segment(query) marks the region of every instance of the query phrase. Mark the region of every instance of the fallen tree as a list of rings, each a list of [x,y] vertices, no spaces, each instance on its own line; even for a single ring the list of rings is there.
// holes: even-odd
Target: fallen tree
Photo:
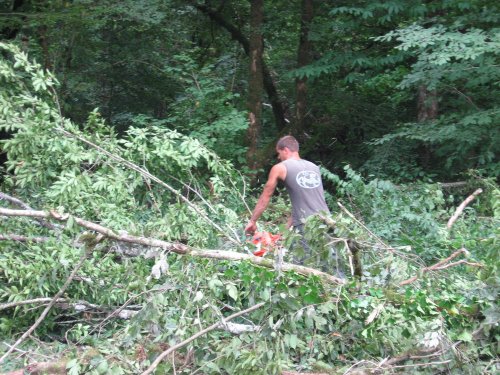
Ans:
[[[195,257],[234,261],[248,261],[253,264],[269,268],[274,268],[275,264],[273,260],[263,258],[231,251],[196,249],[180,243],[172,243],[154,238],[143,237],[130,235],[123,231],[116,231],[98,224],[77,217],[73,217],[68,214],[61,214],[54,210],[49,212],[33,210],[17,210],[5,208],[0,208],[0,215],[11,217],[29,217],[37,219],[52,219],[63,222],[67,221],[71,217],[76,224],[88,230],[90,230],[103,236],[107,239],[117,241],[158,248],[162,250]],[[336,284],[345,284],[344,280],[337,277],[315,269],[298,265],[287,263],[283,263],[280,270],[287,271],[293,271],[306,276],[317,276],[328,282]]]

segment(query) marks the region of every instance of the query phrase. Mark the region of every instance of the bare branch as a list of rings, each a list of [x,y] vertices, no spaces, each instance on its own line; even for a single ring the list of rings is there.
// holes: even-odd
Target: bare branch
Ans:
[[[444,269],[461,264],[467,264],[473,266],[479,267],[483,267],[483,264],[477,263],[467,262],[466,260],[462,260],[451,263],[447,263],[461,254],[466,254],[470,253],[465,248],[461,248],[453,253],[448,257],[446,259],[442,260],[431,266],[421,269],[420,274],[422,275],[431,271],[441,270]],[[413,277],[402,282],[398,285],[402,286],[410,284],[417,280],[420,276],[413,276]]]
[[[444,183],[438,182],[438,184],[441,188],[445,189],[458,188],[464,187],[470,184],[466,181],[457,181],[459,182],[454,182]]]
[[[44,297],[43,298],[39,298],[27,300],[13,302],[2,304],[0,304],[0,311],[3,310],[19,306],[21,306],[29,304],[41,304],[52,301],[53,299],[54,298]],[[62,298],[58,298],[60,299],[55,300],[56,303],[65,302],[67,302],[67,299]]]
[[[172,243],[152,238],[141,237],[129,235],[125,232],[115,233],[113,230],[95,223],[79,218],[73,217],[75,223],[78,225],[101,234],[106,237],[114,240],[161,248],[167,250],[182,254],[189,252],[189,247],[181,244]],[[3,208],[0,208],[0,215],[14,217],[30,217],[52,219],[60,221],[66,221],[71,217],[68,214],[62,215],[56,211],[44,212],[46,211],[28,210],[15,210]]]
[[[273,260],[255,256],[228,251],[214,250],[196,250],[192,249],[190,255],[206,258],[229,260],[233,261],[246,260],[252,263],[269,268],[274,268],[274,262]],[[283,271],[294,271],[300,274],[308,276],[313,275],[318,276],[324,280],[337,284],[345,284],[345,280],[336,277],[312,268],[302,266],[288,263],[283,263],[281,269]]]
[[[473,201],[475,197],[483,192],[484,191],[480,188],[479,188],[462,202],[456,210],[455,212],[449,220],[447,224],[447,228],[450,229],[468,204]]]
[[[159,355],[146,371],[143,372],[142,375],[147,375],[152,374],[155,369],[161,362],[164,358],[178,349],[184,346],[209,332],[222,326],[227,322],[235,318],[253,311],[256,310],[265,305],[265,302],[262,302],[251,307],[231,315],[219,322],[215,323],[208,327],[198,332],[194,335],[171,347]]]
[[[395,369],[398,368],[403,368],[422,367],[433,366],[447,364],[451,362],[451,360],[443,360],[445,361],[433,362],[429,362],[417,363],[406,365],[398,365],[392,366],[390,367]]]
[[[108,312],[114,310],[114,308],[92,304],[86,301],[81,301],[71,302],[67,299],[63,298],[58,298],[55,302],[55,306],[62,309],[72,309],[77,312],[81,312],[91,310],[95,310],[101,312]],[[32,304],[44,304],[49,303],[54,299],[49,297],[43,297],[39,298],[0,304],[0,311],[3,310],[20,306]],[[122,319],[128,319],[134,315],[143,307],[139,305],[139,309],[122,309],[117,313],[115,313],[112,315]]]
[[[480,263],[474,262],[469,262],[465,260],[462,260],[454,262],[435,268],[433,269],[436,270],[441,270],[459,265],[460,264],[465,264],[474,267],[480,267],[480,268],[484,267],[484,265]]]
[[[0,200],[5,200],[17,206],[27,210],[31,210],[32,208],[25,203],[20,200],[16,198],[6,194],[2,192],[0,192]]]

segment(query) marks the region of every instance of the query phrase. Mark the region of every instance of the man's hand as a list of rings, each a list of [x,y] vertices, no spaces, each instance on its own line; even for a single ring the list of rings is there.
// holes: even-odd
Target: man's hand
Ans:
[[[252,234],[254,234],[257,229],[256,221],[250,220],[247,224],[245,228],[245,233]]]

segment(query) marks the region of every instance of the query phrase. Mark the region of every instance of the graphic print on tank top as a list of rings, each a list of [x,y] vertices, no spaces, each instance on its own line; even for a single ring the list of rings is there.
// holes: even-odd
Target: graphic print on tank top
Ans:
[[[321,179],[319,175],[319,174],[314,171],[307,170],[303,170],[298,173],[296,177],[296,181],[299,186],[306,189],[310,189],[317,188],[321,183]]]

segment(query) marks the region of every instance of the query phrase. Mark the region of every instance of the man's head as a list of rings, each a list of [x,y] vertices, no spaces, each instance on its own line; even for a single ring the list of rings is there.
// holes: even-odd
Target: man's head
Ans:
[[[291,157],[298,156],[299,144],[297,140],[291,135],[287,135],[279,139],[276,145],[276,150],[278,157],[281,161],[289,159]]]

